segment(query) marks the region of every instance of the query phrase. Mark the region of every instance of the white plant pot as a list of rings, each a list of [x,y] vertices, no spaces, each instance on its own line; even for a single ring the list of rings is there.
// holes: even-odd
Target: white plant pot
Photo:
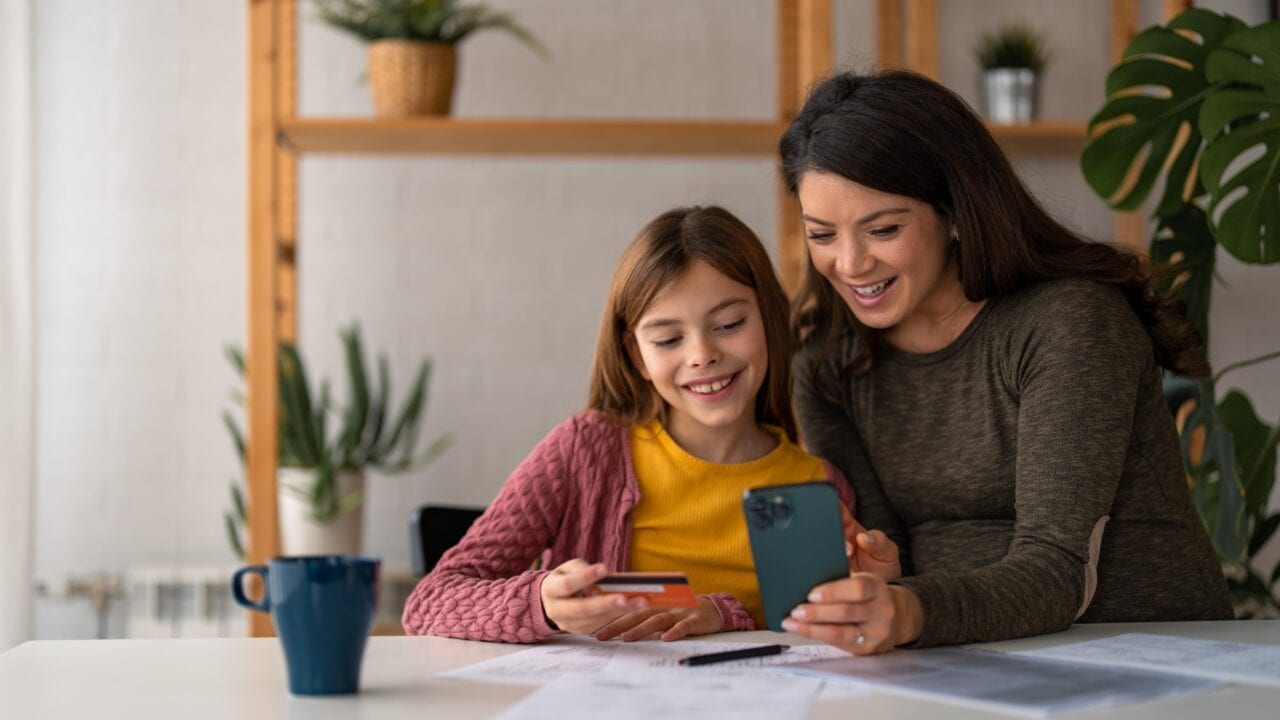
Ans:
[[[1037,77],[1032,70],[1025,68],[994,68],[986,71],[983,76],[982,91],[985,114],[989,120],[999,123],[1030,123],[1038,116],[1038,86]]]
[[[312,515],[312,508],[304,493],[317,481],[314,469],[280,468],[277,475],[279,528],[282,554],[287,556],[310,555],[358,555],[362,552],[363,501],[354,508],[327,522],[317,522]],[[362,471],[339,470],[336,477],[340,499],[354,492],[364,494],[364,475]],[[289,488],[302,489],[302,494]]]

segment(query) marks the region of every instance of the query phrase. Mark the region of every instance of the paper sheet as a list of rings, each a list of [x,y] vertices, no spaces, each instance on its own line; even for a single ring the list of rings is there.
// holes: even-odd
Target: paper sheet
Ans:
[[[1280,646],[1276,646],[1194,639],[1150,634],[1132,633],[1096,640],[1018,653],[1022,655],[1114,666],[1138,668],[1177,673],[1241,683],[1280,687]]]
[[[674,671],[676,679],[693,678],[704,679],[710,676],[743,676],[760,677],[766,673],[775,673],[780,666],[791,663],[846,657],[846,653],[826,645],[793,646],[787,651],[779,655],[741,660],[689,668],[678,666],[678,659],[692,655],[725,651],[758,644],[687,640],[670,643],[647,641],[632,643],[600,642],[584,637],[562,636],[542,644],[510,654],[443,673],[443,677],[472,681],[540,685],[552,682],[564,675],[572,673],[616,674],[636,678],[650,677],[657,672]],[[821,692],[822,698],[848,698],[868,695],[872,690],[843,683],[824,683]]]
[[[1112,707],[1202,692],[1222,685],[1218,681],[1134,669],[1097,667],[1042,658],[974,650],[934,649],[916,651],[900,650],[884,655],[859,658],[851,657],[785,666],[785,671],[858,683],[867,686],[990,710],[1040,717],[1066,712]]]
[[[657,670],[640,677],[611,674],[568,673],[551,682],[498,717],[502,720],[599,720],[602,716],[614,720],[705,720],[718,717],[730,717],[736,720],[775,720],[807,717],[819,687],[817,679],[771,676],[700,675],[695,677],[671,670]]]

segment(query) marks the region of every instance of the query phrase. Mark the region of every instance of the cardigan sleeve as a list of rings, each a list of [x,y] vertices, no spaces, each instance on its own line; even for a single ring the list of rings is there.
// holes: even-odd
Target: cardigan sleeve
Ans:
[[[513,472],[492,504],[458,545],[446,552],[432,572],[422,579],[406,601],[401,622],[409,635],[436,635],[476,640],[527,643],[545,639],[559,632],[549,624],[541,606],[540,586],[548,571],[530,571],[531,564],[552,544],[560,528],[570,496],[571,458],[575,457],[575,422],[572,418],[554,429]]]

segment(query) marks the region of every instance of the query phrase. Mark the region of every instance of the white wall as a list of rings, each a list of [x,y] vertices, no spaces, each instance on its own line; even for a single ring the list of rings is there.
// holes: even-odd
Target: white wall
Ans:
[[[244,339],[245,205],[245,3],[228,0],[40,0],[35,16],[39,334],[36,573],[45,578],[145,565],[232,562],[220,525],[229,482],[239,469],[218,417],[236,380],[220,354],[223,343]],[[452,431],[458,442],[436,465],[412,475],[377,479],[369,491],[367,545],[394,565],[407,564],[404,519],[409,509],[424,501],[485,503],[542,434],[585,401],[585,382],[607,278],[620,249],[646,220],[674,204],[722,203],[774,242],[772,160],[307,157],[300,172],[300,341],[316,372],[341,379],[337,327],[359,318],[369,348],[387,350],[401,392],[421,354],[436,358],[427,431]],[[503,0],[553,51],[545,64],[507,36],[479,36],[464,46],[455,114],[472,116],[695,117],[767,118],[774,112],[773,0]],[[1105,69],[1105,14],[1040,1],[1034,15],[1059,36],[1059,62],[1047,80],[1048,113],[1082,118],[1099,105]],[[362,115],[368,113],[361,46],[315,22],[303,3],[300,104],[304,113]],[[1019,166],[1053,209],[1087,233],[1108,235],[1111,217],[1079,179],[1074,160],[1019,160]],[[968,42],[949,38],[978,33],[980,22],[1017,3],[943,2],[943,78],[966,94],[972,90]],[[871,65],[874,2],[840,0],[836,52],[848,65]],[[1247,315],[1220,295],[1215,314],[1215,355],[1221,357],[1269,342]],[[90,636],[94,623],[85,603],[39,602],[36,633],[43,637]],[[1261,271],[1237,282],[1231,296],[1273,307],[1280,295]],[[1280,396],[1264,394],[1255,379],[1253,395],[1268,418],[1280,414]]]

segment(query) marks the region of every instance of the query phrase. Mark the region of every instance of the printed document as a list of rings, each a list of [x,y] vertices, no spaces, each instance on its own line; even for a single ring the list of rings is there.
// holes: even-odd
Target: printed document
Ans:
[[[1119,667],[1141,668],[1249,684],[1280,687],[1280,646],[1208,640],[1140,633],[1131,633],[1101,639],[1024,652],[1015,654]]]
[[[881,656],[853,657],[782,666],[784,671],[862,684],[866,686],[984,709],[1040,717],[1066,712],[1113,707],[1202,692],[1221,686],[1218,681],[1136,669],[1105,668],[1050,659],[985,651],[943,648],[923,650],[898,650]]]
[[[819,689],[819,682],[815,679],[762,675],[751,677],[728,675],[697,675],[669,670],[659,670],[644,676],[632,677],[626,675],[570,673],[562,675],[499,716],[500,720],[599,720],[602,716],[614,720],[701,720],[724,717],[740,720],[774,720],[806,718]]]

